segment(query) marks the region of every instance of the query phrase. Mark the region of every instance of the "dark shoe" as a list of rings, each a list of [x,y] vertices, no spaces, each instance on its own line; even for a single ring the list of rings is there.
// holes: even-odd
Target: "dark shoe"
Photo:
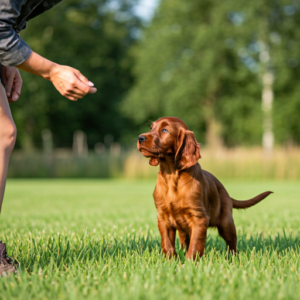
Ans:
[[[1,241],[0,242],[0,276],[7,276],[11,273],[12,273],[16,274],[16,270],[15,268],[13,259],[8,256],[7,255],[6,248],[6,244]]]

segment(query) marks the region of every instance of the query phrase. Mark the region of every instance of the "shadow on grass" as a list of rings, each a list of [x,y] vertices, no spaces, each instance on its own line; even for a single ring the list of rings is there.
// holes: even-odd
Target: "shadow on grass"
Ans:
[[[133,236],[119,239],[103,237],[99,239],[91,239],[87,236],[82,235],[75,240],[70,241],[70,236],[59,236],[37,241],[33,239],[26,245],[19,245],[17,258],[23,267],[30,272],[34,269],[49,267],[64,270],[71,265],[86,266],[101,262],[106,263],[113,261],[134,260],[138,259],[142,260],[155,257],[155,261],[163,256],[161,252],[160,243],[157,238],[150,235],[144,236]],[[275,238],[267,237],[260,235],[254,235],[249,238],[244,235],[238,236],[238,255],[242,253],[249,257],[255,253],[262,255],[266,252],[270,255],[275,252],[277,254],[283,255],[292,251],[300,253],[300,239],[291,235],[287,236],[283,231],[283,235],[278,234]],[[210,253],[216,253],[216,256],[227,256],[227,252],[226,245],[223,239],[217,236],[208,236],[206,246],[206,256]],[[176,243],[176,249],[179,255],[180,261],[185,261],[184,255],[184,251],[180,250],[179,241],[177,238]]]
[[[274,239],[271,236],[265,237],[262,234],[252,235],[248,239],[245,234],[239,235],[238,240],[237,249],[238,253],[250,253],[255,250],[255,252],[263,252],[268,251],[268,253],[276,252],[282,254],[287,253],[291,251],[300,251],[300,237],[294,237],[293,234],[287,235],[283,229],[283,233],[281,236],[278,232]],[[206,253],[214,249],[221,252],[226,252],[227,250],[225,242],[220,236],[208,238],[206,245]]]
[[[26,245],[21,244],[17,246],[15,259],[19,261],[22,268],[30,272],[34,269],[47,267],[65,270],[67,266],[74,264],[80,266],[91,265],[94,261],[108,263],[113,260],[115,261],[127,259],[134,259],[137,257],[147,257],[160,254],[160,244],[157,239],[150,235],[144,236],[133,236],[118,239],[110,237],[111,238],[102,237],[98,239],[87,236],[84,234],[71,241],[70,236],[58,236],[40,240],[30,239]]]

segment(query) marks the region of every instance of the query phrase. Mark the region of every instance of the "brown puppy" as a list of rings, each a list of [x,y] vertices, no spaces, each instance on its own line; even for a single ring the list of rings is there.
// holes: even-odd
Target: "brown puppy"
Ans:
[[[246,201],[239,201],[231,198],[222,184],[210,173],[201,169],[198,160],[201,156],[199,146],[192,131],[190,131],[184,122],[174,117],[164,117],[154,122],[150,128],[150,132],[140,135],[138,139],[138,149],[145,156],[150,158],[150,165],[155,166],[160,165],[156,187],[153,195],[158,214],[158,226],[161,236],[161,247],[166,256],[176,255],[175,246],[176,229],[178,231],[181,247],[187,247],[188,251],[186,255],[187,258],[195,259],[197,254],[201,257],[204,252],[208,227],[217,227],[220,235],[226,242],[231,252],[236,252],[237,242],[236,230],[232,214],[232,208],[243,209],[253,206],[273,192],[266,192]]]

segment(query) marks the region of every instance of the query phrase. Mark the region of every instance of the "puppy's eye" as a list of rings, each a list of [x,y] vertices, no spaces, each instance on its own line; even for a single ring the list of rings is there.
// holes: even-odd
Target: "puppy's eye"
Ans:
[[[150,127],[150,129],[151,131],[153,127]]]
[[[161,131],[165,133],[169,131],[168,130],[164,128],[164,129]]]

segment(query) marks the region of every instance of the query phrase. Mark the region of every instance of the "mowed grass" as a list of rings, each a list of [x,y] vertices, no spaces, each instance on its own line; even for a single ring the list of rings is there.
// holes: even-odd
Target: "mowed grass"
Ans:
[[[234,211],[234,217],[238,235],[238,255],[228,257],[224,241],[218,237],[216,230],[209,230],[205,256],[195,262],[185,260],[185,253],[179,249],[179,244],[177,239],[178,259],[166,260],[160,252],[160,239],[156,224],[156,211],[152,197],[155,181],[79,180],[9,180],[1,216],[0,229],[0,237],[8,244],[8,253],[20,262],[18,275],[0,278],[0,299],[300,299],[300,182],[261,182],[227,181],[223,182],[232,197],[239,199],[247,199],[267,190],[273,190],[275,193],[256,206],[245,211]]]

